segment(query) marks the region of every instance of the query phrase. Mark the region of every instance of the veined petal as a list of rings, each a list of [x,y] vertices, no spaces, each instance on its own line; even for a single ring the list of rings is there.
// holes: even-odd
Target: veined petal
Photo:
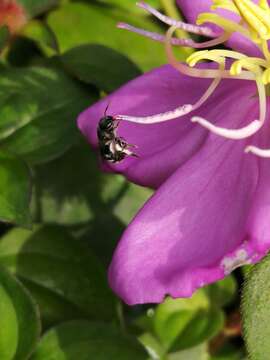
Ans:
[[[190,159],[200,148],[209,134],[207,130],[196,124],[192,124],[189,120],[196,115],[205,117],[217,124],[224,119],[225,114],[234,118],[235,113],[241,114],[247,124],[253,120],[249,107],[256,108],[257,99],[252,97],[256,92],[256,86],[252,82],[224,80],[205,104],[197,110],[181,118],[158,124],[144,125],[131,123],[124,121],[119,124],[118,134],[126,139],[129,143],[137,145],[136,153],[140,155],[138,159],[129,157],[117,165],[106,165],[109,170],[124,174],[129,180],[142,185],[157,188],[180,166]],[[108,114],[115,115],[119,113],[136,116],[144,116],[171,110],[182,104],[193,104],[200,98],[209,85],[211,80],[195,79],[180,74],[170,66],[163,66],[132,81],[101,101],[95,104],[81,114],[78,120],[79,128],[94,148],[98,147],[97,136],[96,132],[99,119],[103,116],[105,109],[109,103]],[[231,104],[235,97],[240,103],[242,99],[246,106],[236,110]],[[232,127],[237,127],[237,123],[232,122]]]
[[[110,268],[109,277],[112,288],[129,304],[161,302],[166,295],[174,297],[189,297],[198,288],[222,278],[240,264],[252,262],[254,257],[246,241],[247,237],[246,226],[249,213],[255,199],[259,173],[257,157],[247,156],[244,152],[246,141],[233,142],[210,134],[195,156],[177,170],[156,192],[137,215],[125,232],[117,248]],[[236,98],[231,104],[232,112],[225,111],[226,105],[224,101],[223,118],[219,123],[223,125],[239,127],[243,126],[245,118]],[[247,97],[246,109],[254,119],[259,111],[251,97]],[[209,116],[217,115],[222,110],[218,107],[209,109]]]
[[[196,23],[196,20],[199,14],[205,12],[214,12],[210,8],[213,3],[212,0],[177,0],[178,5],[181,10],[188,21],[192,23]],[[234,33],[231,37],[227,42],[228,47],[236,50],[251,56],[258,56],[261,54],[259,49],[250,41],[239,33]],[[215,12],[227,18],[232,20],[239,21],[239,17],[231,12],[221,9],[215,10]],[[207,24],[207,26],[212,27],[215,31],[219,30],[217,26],[211,24]]]

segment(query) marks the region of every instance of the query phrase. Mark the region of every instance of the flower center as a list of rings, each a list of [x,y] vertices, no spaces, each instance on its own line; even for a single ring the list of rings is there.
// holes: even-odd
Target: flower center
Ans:
[[[168,18],[143,2],[137,3],[140,7],[149,12],[170,26],[165,37],[161,35],[133,27],[127,24],[120,24],[119,27],[150,37],[155,40],[164,42],[169,63],[183,74],[191,77],[212,78],[212,82],[208,89],[195,104],[185,104],[167,112],[144,117],[136,117],[124,115],[116,115],[117,119],[146,124],[161,122],[180,117],[198,109],[213,93],[223,78],[256,81],[259,103],[260,116],[242,129],[229,129],[216,126],[211,122],[198,116],[192,116],[191,121],[199,124],[217,135],[236,140],[243,139],[255,134],[264,124],[266,117],[266,108],[267,104],[266,97],[269,93],[270,83],[270,54],[267,41],[270,40],[270,9],[267,0],[259,0],[257,4],[250,0],[212,0],[211,10],[224,9],[233,13],[238,20],[230,20],[214,12],[201,13],[197,19],[197,25],[188,24]],[[186,64],[181,63],[176,59],[171,45],[189,46],[195,48],[205,49],[225,42],[235,33],[239,33],[255,45],[261,51],[262,57],[251,57],[239,52],[225,49],[203,50],[195,52],[186,60]],[[212,37],[212,39],[201,43],[197,43],[189,39],[179,39],[173,38],[173,33],[178,28],[204,36]],[[245,150],[259,156],[270,157],[270,149],[260,149],[254,146],[248,146]],[[200,61],[211,61],[217,63],[218,69],[195,68]],[[223,30],[222,34],[216,32],[207,26],[208,22],[216,25]],[[227,59],[232,60],[228,68]]]
[[[267,42],[270,38],[270,9],[267,0],[260,0],[258,5],[249,0],[213,0],[212,11],[220,8],[228,10],[236,14],[240,19],[239,23],[224,18],[215,13],[203,13],[198,16],[197,23],[199,25],[209,22],[216,24],[223,29],[225,33],[232,34],[237,32],[240,33],[256,45],[262,52],[264,58],[250,57],[238,52],[223,50],[200,51],[193,54],[188,58],[187,63],[192,67],[196,65],[199,61],[206,60],[218,61],[220,57],[227,58],[231,58],[235,60],[230,67],[230,75],[236,76],[242,73],[244,68],[249,71],[265,85],[270,84],[270,55]]]

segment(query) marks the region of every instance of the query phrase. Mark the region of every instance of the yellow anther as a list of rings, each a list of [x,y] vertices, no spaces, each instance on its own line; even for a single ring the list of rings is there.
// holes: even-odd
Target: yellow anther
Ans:
[[[238,10],[234,4],[231,0],[211,0],[213,1],[213,5],[211,6],[211,10],[217,10],[215,9],[220,8],[228,10],[237,14],[239,14]]]
[[[247,59],[247,56],[238,52],[222,49],[218,49],[214,50],[207,50],[199,51],[195,52],[188,57],[187,62],[192,67],[196,65],[196,63],[202,60],[209,60],[213,58],[222,58],[225,60],[226,58],[239,59]],[[267,63],[262,59],[258,59],[260,60],[265,63]],[[258,58],[253,58],[253,59],[257,59]]]
[[[187,64],[191,67],[193,67],[200,61],[206,59],[207,55],[209,52],[208,50],[204,50],[202,51],[198,51],[191,54],[186,60]]]
[[[238,75],[245,69],[249,71],[250,71],[256,75],[260,75],[261,74],[261,70],[260,65],[262,65],[264,66],[266,64],[262,62],[261,64],[260,63],[256,58],[244,58],[246,59],[241,59],[234,62],[231,67],[230,69],[230,73],[233,75]],[[263,62],[263,58],[258,60],[262,60]]]
[[[201,25],[207,22],[213,23],[217,25],[223,29],[228,33],[239,32],[243,35],[248,38],[250,38],[250,34],[248,30],[242,26],[235,22],[222,17],[217,14],[211,13],[202,13],[198,16],[197,21],[196,20],[197,25]]]
[[[261,47],[264,55],[266,59],[266,61],[267,59],[269,63],[270,60],[270,53],[268,47],[268,42],[266,41],[262,41]]]
[[[262,77],[262,81],[264,85],[266,85],[270,83],[270,68],[269,68],[265,70]]]
[[[234,3],[242,17],[248,25],[258,36],[257,42],[261,39],[266,40],[270,39],[270,12],[268,7],[265,7],[265,2],[261,2],[261,7],[250,0],[233,0]]]
[[[259,0],[259,6],[263,9],[265,10],[269,10],[268,0]]]

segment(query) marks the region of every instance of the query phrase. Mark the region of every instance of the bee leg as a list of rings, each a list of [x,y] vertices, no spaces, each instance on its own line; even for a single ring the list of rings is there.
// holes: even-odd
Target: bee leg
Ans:
[[[138,148],[138,146],[136,145],[127,143],[123,137],[118,137],[118,139],[120,139],[125,145],[125,147],[130,148]]]
[[[126,149],[123,150],[123,151],[126,155],[131,156],[138,158],[139,156],[135,153],[131,151],[126,148]]]
[[[127,142],[127,147],[130,148],[136,148],[137,150],[138,146],[133,144],[128,144]]]
[[[114,130],[118,128],[120,122],[121,121],[116,118],[113,118],[114,122],[113,130],[114,128]]]

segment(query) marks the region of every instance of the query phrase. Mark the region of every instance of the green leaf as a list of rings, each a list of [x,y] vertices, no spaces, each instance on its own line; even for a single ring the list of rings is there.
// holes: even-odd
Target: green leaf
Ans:
[[[153,359],[162,359],[164,355],[165,354],[164,349],[158,340],[152,334],[147,332],[148,333],[144,333],[138,337],[139,340],[145,348],[146,350],[149,354],[152,360]]]
[[[96,85],[100,89],[106,92],[111,92],[130,80],[140,75],[141,73],[137,66],[126,57],[117,51],[101,45],[81,45],[83,46],[76,47],[64,53],[61,59],[66,69],[80,80],[84,82]]]
[[[60,0],[18,0],[18,1],[25,9],[28,15],[28,17],[34,17],[43,13],[55,7],[60,4]]]
[[[222,329],[224,325],[225,319],[224,315],[222,311],[211,307],[208,311],[199,311],[189,323],[175,341],[173,345],[173,349],[183,349],[190,348],[197,345],[202,343],[207,340],[209,340],[217,335]]]
[[[237,283],[235,279],[232,275],[230,275],[223,279],[204,288],[204,289],[210,298],[214,305],[219,306],[224,306],[229,304],[233,300],[236,295],[237,291]]]
[[[35,352],[30,360],[71,360],[75,359],[86,360],[146,360],[147,355],[142,346],[138,343],[136,339],[130,336],[120,333],[122,332],[112,325],[100,323],[81,321],[73,321],[75,322],[66,323],[52,329],[42,338]]]
[[[270,333],[270,299],[269,295],[270,291],[270,256],[267,256],[265,259],[253,267],[250,272],[246,275],[242,301],[243,324],[244,336],[250,359],[255,360],[266,359],[270,358],[270,345],[269,341]]]
[[[159,339],[166,349],[173,349],[174,351],[191,347],[200,344],[216,335],[222,328],[224,323],[224,317],[222,312],[210,307],[211,303],[203,290],[199,290],[189,299],[178,299],[174,300],[168,297],[163,303],[158,306],[153,320],[155,332]]]
[[[46,227],[38,227],[31,231],[19,229],[14,229],[8,232],[0,241],[0,263],[4,265],[22,281],[39,303],[43,320],[46,325],[65,320],[84,317],[92,319],[101,319],[108,320],[114,318],[115,310],[115,299],[107,285],[106,274],[96,258],[87,247],[71,237],[63,228],[55,226]]]
[[[145,12],[141,11],[141,15],[134,11],[135,7],[135,2],[133,2],[134,6],[130,6],[129,11],[125,7],[108,4],[99,5],[93,2],[78,2],[74,3],[69,3],[57,10],[50,13],[47,19],[48,24],[54,32],[58,40],[61,53],[79,45],[91,43],[104,45],[119,51],[126,55],[144,70],[148,70],[161,65],[167,62],[164,45],[130,32],[116,28],[117,22],[127,22],[135,26],[162,33],[164,33],[164,29],[160,27],[149,17],[145,16]],[[176,50],[176,54],[181,55],[181,50]]]
[[[209,360],[247,360],[247,358],[245,356],[245,352],[237,343],[237,346],[232,345],[230,342],[226,342],[224,346],[220,349],[219,350],[216,354],[211,356]]]
[[[1,321],[0,332],[0,356],[1,360],[26,360],[30,354],[34,349],[39,337],[40,329],[39,315],[38,312],[37,307],[28,293],[19,282],[2,267],[0,269],[0,317]]]
[[[57,53],[58,49],[58,45],[53,32],[50,29],[45,23],[39,20],[32,20],[27,23],[27,24],[22,30],[21,34],[25,37],[35,42],[40,48],[45,53],[49,55],[53,55]]]
[[[15,157],[0,150],[0,220],[2,221],[15,223],[24,226],[29,226],[31,222],[30,211],[30,197],[31,193],[30,178],[30,172],[28,167],[22,160]]]
[[[135,13],[139,13],[140,15],[143,13],[141,9],[137,6],[134,6],[137,4],[133,1],[135,0],[124,0],[126,1],[118,0],[96,0],[101,4],[105,4],[113,6],[116,6],[124,9],[127,11],[131,11]],[[148,4],[158,9],[160,6],[160,0],[148,0],[147,3]],[[85,0],[88,1],[90,3],[94,0]]]
[[[0,52],[6,45],[10,35],[9,30],[7,26],[2,26],[0,29]]]
[[[63,156],[49,163],[36,167],[36,182],[41,194],[41,205],[42,221],[63,224],[83,224],[93,220],[105,223],[106,218],[110,215],[116,217],[125,224],[128,224],[137,211],[150,196],[153,192],[148,189],[128,183],[122,176],[102,173],[99,165],[97,156],[91,149],[87,143],[83,141],[75,145]]]
[[[93,98],[77,83],[71,79],[60,70],[40,67],[35,67],[31,68],[8,68],[0,70],[0,146],[22,156],[30,162],[35,163],[47,161],[58,156],[68,149],[76,139],[78,135],[78,131],[76,127],[76,118],[79,113],[93,101]]]
[[[86,142],[82,142],[73,147],[63,156],[49,163],[37,167],[35,180],[37,188],[35,213],[34,217],[38,221],[68,225],[80,225],[80,235],[87,243],[91,238],[91,247],[106,264],[111,260],[112,252],[124,229],[138,210],[152,194],[151,190],[128,183],[122,176],[105,174],[99,169],[97,157]]]
[[[209,355],[207,349],[207,344],[203,344],[196,347],[186,350],[175,353],[168,356],[168,360],[209,360]]]

